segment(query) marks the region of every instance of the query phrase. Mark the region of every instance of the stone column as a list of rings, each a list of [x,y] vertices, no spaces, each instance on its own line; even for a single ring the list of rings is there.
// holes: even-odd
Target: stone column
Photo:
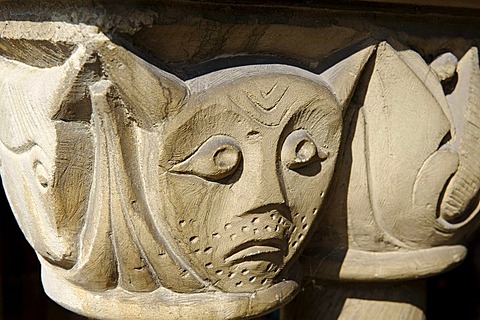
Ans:
[[[425,302],[424,279],[457,266],[467,255],[466,245],[478,226],[480,178],[480,75],[478,54],[479,6],[468,2],[389,1],[328,4],[299,1],[286,5],[270,1],[257,5],[247,1],[43,1],[1,2],[0,15],[0,172],[14,215],[39,258],[45,292],[61,306],[87,317],[107,319],[230,319],[255,318],[282,307],[282,319],[389,318],[424,319]]]

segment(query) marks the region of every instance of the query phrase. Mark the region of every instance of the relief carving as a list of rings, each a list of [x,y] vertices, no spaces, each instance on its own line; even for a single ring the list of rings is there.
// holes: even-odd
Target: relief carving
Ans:
[[[52,298],[73,311],[89,316],[116,319],[120,316],[153,319],[164,313],[164,318],[178,319],[199,313],[206,318],[245,318],[265,313],[292,299],[302,277],[297,258],[319,221],[344,136],[344,121],[352,93],[374,48],[368,47],[340,61],[319,75],[287,65],[257,65],[220,70],[185,82],[159,69],[113,43],[100,32],[82,30],[84,37],[50,59],[48,49],[43,52],[49,65],[31,66],[24,54],[6,46],[0,64],[2,70],[0,98],[0,151],[2,180],[17,219],[27,238],[40,256],[44,288]],[[63,39],[50,39],[54,46]],[[61,28],[80,28],[62,24]]]
[[[349,48],[349,54],[334,56],[317,73],[282,64],[243,65],[219,70],[184,80],[162,70],[115,43],[95,27],[57,23],[8,22],[3,25],[0,46],[0,169],[4,186],[19,225],[41,260],[43,284],[48,295],[67,308],[88,317],[154,319],[189,319],[199,314],[206,319],[232,319],[256,317],[289,302],[298,292],[303,279],[366,281],[408,280],[433,275],[457,265],[465,257],[467,240],[478,226],[480,178],[479,159],[479,52],[474,46],[460,58],[447,51],[428,64],[420,54],[391,40]]]
[[[311,276],[320,278],[378,281],[419,278],[433,275],[453,267],[464,259],[466,252],[464,245],[478,225],[479,198],[478,165],[478,138],[478,93],[479,69],[477,48],[473,47],[458,61],[452,53],[442,54],[428,66],[419,54],[411,50],[395,49],[387,43],[379,43],[374,62],[369,68],[368,75],[352,108],[354,114],[346,149],[331,195],[332,199],[325,211],[327,224],[320,227],[311,243],[310,256],[305,262]]]

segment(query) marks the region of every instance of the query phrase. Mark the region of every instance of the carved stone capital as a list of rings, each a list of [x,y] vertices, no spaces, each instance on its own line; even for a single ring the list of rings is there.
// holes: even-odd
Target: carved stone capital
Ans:
[[[49,16],[30,17],[22,5],[10,4],[9,19],[0,23],[0,173],[15,217],[42,264],[42,280],[47,294],[61,305],[82,315],[107,319],[190,319],[198,315],[206,319],[233,319],[258,317],[291,301],[304,283],[327,282],[337,297],[365,291],[370,282],[409,281],[434,275],[458,265],[465,257],[467,241],[478,227],[480,176],[480,72],[476,38],[450,39],[446,48],[438,38],[422,43],[422,35],[399,31],[381,21],[366,19],[367,12],[352,14],[348,8],[290,8],[291,20],[282,23],[283,12],[262,23],[247,18],[263,16],[258,6],[238,6],[239,12],[225,14],[226,5],[158,1],[164,10],[149,4],[116,5],[101,1],[96,4],[62,4]],[[238,21],[209,20],[207,8]],[[307,300],[304,314],[318,314],[314,299]],[[332,13],[339,17],[332,27],[321,21]],[[296,21],[303,9],[311,13],[300,27]],[[387,284],[399,292],[406,293],[404,285]],[[295,314],[295,305],[284,312],[284,316]],[[380,296],[393,292],[381,287]],[[304,45],[295,46],[295,34]],[[357,283],[342,286],[342,281]],[[380,13],[389,18],[393,13]]]
[[[58,29],[56,38],[42,40],[45,47],[65,47],[70,49],[47,59],[55,59],[55,66],[36,66],[14,59],[18,51],[10,49],[8,58],[3,58],[1,155],[3,182],[18,221],[42,261],[44,288],[53,299],[82,314],[117,319],[122,316],[150,319],[159,314],[169,314],[172,319],[197,311],[209,318],[237,318],[257,315],[277,307],[292,298],[298,287],[300,278],[296,257],[318,221],[317,217],[333,174],[343,134],[342,127],[347,104],[362,69],[374,50],[369,46],[318,75],[287,65],[245,66],[218,71],[185,81],[163,71],[115,44],[95,28],[53,23],[46,26]],[[7,24],[7,42],[25,41],[27,45],[34,45],[29,39],[9,37],[8,29],[25,30],[24,22]],[[40,34],[45,27],[45,23],[28,23],[28,30]],[[80,40],[61,37],[82,32]]]

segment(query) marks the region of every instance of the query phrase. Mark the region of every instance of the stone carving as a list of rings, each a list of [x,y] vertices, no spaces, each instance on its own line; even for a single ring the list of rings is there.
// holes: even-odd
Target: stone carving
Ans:
[[[199,314],[208,319],[247,318],[267,312],[292,299],[298,288],[301,275],[297,257],[319,221],[325,197],[334,173],[344,134],[344,119],[349,113],[350,98],[374,47],[366,47],[319,74],[283,65],[246,66],[220,70],[185,82],[157,68],[112,42],[95,28],[51,23],[29,23],[29,30],[34,34],[52,26],[60,28],[53,38],[42,39],[14,33],[25,26],[18,22],[4,27],[0,63],[0,153],[2,180],[16,217],[25,235],[40,256],[44,288],[52,298],[69,309],[84,315],[113,319],[121,317],[141,319],[180,319]],[[29,57],[28,52],[33,45],[43,59]]]
[[[324,61],[312,63],[317,73],[281,64],[244,65],[220,70],[183,80],[158,68],[115,43],[95,27],[48,22],[10,22],[0,25],[0,172],[17,221],[42,262],[42,276],[46,292],[63,306],[88,317],[147,319],[189,319],[200,315],[207,319],[252,318],[288,303],[298,291],[302,278],[326,280],[370,281],[410,280],[433,275],[455,266],[466,256],[465,242],[478,226],[480,176],[478,103],[480,74],[477,48],[473,47],[457,56],[449,52],[440,54],[429,64],[415,51],[394,42],[364,42]],[[359,291],[360,286],[348,284],[344,297]],[[306,314],[319,314],[307,301]],[[399,283],[402,298],[410,287]],[[315,296],[315,286],[306,295]],[[379,300],[370,294],[368,300]]]
[[[393,42],[380,42],[373,59],[366,67],[349,110],[351,121],[347,127],[349,133],[338,161],[338,168],[332,182],[321,223],[305,251],[302,262],[308,280],[293,302],[282,309],[284,319],[426,319],[426,287],[421,278],[434,275],[454,267],[465,258],[467,240],[478,227],[479,197],[478,164],[479,93],[478,88],[480,77],[477,47],[468,48],[460,59],[448,52],[438,56],[429,65],[418,53]]]
[[[332,199],[325,211],[324,223],[320,226],[309,250],[311,256],[304,262],[311,276],[326,279],[340,279],[378,281],[419,278],[435,274],[450,268],[462,261],[466,253],[465,242],[478,226],[479,199],[478,160],[480,149],[478,144],[479,112],[479,70],[478,51],[474,46],[459,60],[451,53],[442,54],[428,66],[417,52],[403,48],[399,50],[386,43],[381,43],[376,52],[376,57],[369,70],[359,97],[354,102],[350,136],[331,195]]]

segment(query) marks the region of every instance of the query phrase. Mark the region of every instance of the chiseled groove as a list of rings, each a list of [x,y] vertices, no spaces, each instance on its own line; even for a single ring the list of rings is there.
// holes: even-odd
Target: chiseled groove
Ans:
[[[468,208],[471,202],[479,193],[480,181],[480,166],[478,166],[478,160],[480,157],[480,118],[478,112],[480,109],[479,96],[480,98],[480,85],[478,82],[480,78],[480,70],[478,70],[478,66],[474,66],[473,74],[471,75],[469,83],[470,87],[468,92],[466,113],[464,114],[465,124],[463,135],[460,140],[459,147],[460,164],[457,172],[452,178],[449,185],[451,189],[447,191],[441,206],[441,214],[447,221],[454,222],[460,222],[468,218],[472,212],[465,212]]]
[[[377,202],[373,198],[374,196],[371,190],[371,182],[374,181],[372,174],[370,159],[368,155],[372,154],[370,150],[369,141],[369,137],[368,133],[366,120],[364,115],[365,111],[361,109],[363,121],[362,124],[365,127],[364,132],[365,163],[365,167],[367,180],[366,188],[367,187],[368,200],[373,213],[372,215],[375,222],[387,240],[394,245],[403,248],[411,248],[411,247],[393,235],[385,224],[381,216],[381,211],[378,207]]]
[[[34,141],[30,140],[27,140],[26,142],[19,146],[14,146],[16,147],[6,145],[0,138],[0,143],[7,149],[13,153],[17,154],[21,154],[26,152],[30,150],[37,145]]]
[[[157,232],[156,227],[148,227],[145,229],[149,230],[151,235],[155,237],[154,241],[160,241],[171,258],[179,265],[190,273],[192,277],[206,287],[210,287],[210,284],[206,282],[198,275],[194,271],[180,255],[176,253],[172,247],[161,232]],[[153,268],[151,264],[148,260],[144,251],[143,250],[139,250],[144,258],[145,258],[145,262],[149,265],[149,268]],[[134,237],[136,242],[135,241],[135,245],[139,248],[141,247],[138,237]],[[143,197],[139,197],[142,201],[143,207],[147,208],[143,201]],[[144,219],[142,219],[142,223],[149,225]],[[159,282],[160,280],[155,272],[156,279],[157,278]],[[145,219],[145,214],[140,216]],[[130,229],[131,234],[133,234],[132,229]],[[94,110],[94,112],[98,112],[98,110]],[[129,191],[133,193],[133,189]]]
[[[85,222],[79,236],[79,249],[78,259],[74,267],[70,270],[69,281],[88,289],[99,290],[112,289],[117,286],[118,282],[117,262],[114,257],[114,249],[111,244],[111,225],[110,204],[106,205],[106,201],[110,202],[111,193],[109,179],[111,169],[108,162],[108,157],[106,154],[107,146],[107,142],[99,124],[101,121],[98,114],[94,113],[95,126],[94,127],[96,148],[95,153],[95,164],[93,174],[92,187],[90,192],[89,201],[85,216]],[[98,267],[91,268],[92,259],[98,260],[106,257],[106,253],[108,256],[107,260],[100,261]],[[107,170],[101,170],[98,163],[105,160]],[[96,251],[100,248],[102,254],[95,256]],[[95,97],[92,97],[92,104],[94,104]]]
[[[107,95],[108,91],[113,89],[111,83],[108,83],[101,93],[103,94],[102,101],[103,106],[98,106],[98,104],[93,104],[94,111],[97,115],[97,118],[103,118],[99,125],[102,129],[104,137],[106,143],[110,190],[109,217],[111,221],[111,225],[115,226],[114,218],[119,219],[124,219],[125,226],[130,234],[127,241],[132,241],[134,247],[141,259],[148,267],[148,274],[155,282],[157,289],[159,285],[159,280],[158,276],[143,252],[131,224],[129,213],[129,206],[125,203],[125,199],[130,199],[130,195],[134,193],[131,189],[130,177],[126,173],[123,160],[121,156],[122,153],[121,144],[116,141],[116,135],[119,135],[119,129],[112,113],[110,104]],[[111,241],[115,251],[117,252],[116,257],[117,259],[126,253],[120,253],[121,248],[117,244],[118,238],[117,234],[119,230],[112,228],[112,237]],[[118,188],[127,188],[126,192],[117,199],[113,192],[119,193]],[[119,201],[121,213],[114,212],[113,201]],[[121,261],[117,262],[118,277],[122,277],[122,272]],[[134,289],[138,289],[135,284],[133,284]],[[121,179],[123,175],[125,180]],[[112,170],[115,166],[116,170]],[[122,221],[117,222],[122,224]]]

